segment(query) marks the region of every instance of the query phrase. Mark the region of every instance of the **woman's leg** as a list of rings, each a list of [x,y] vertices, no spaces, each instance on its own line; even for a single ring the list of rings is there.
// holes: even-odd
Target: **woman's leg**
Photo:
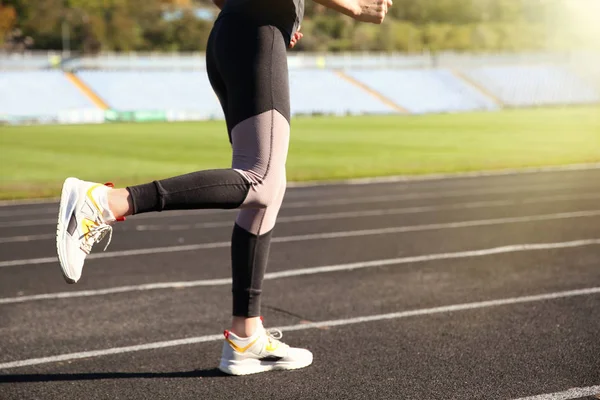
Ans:
[[[233,230],[231,247],[233,308],[232,331],[240,336],[251,336],[259,322],[262,283],[267,265],[272,231],[284,196],[286,184],[285,167],[289,145],[290,127],[289,85],[284,37],[278,29],[271,26],[256,26],[237,19],[218,21],[212,33],[207,52],[207,69],[211,83],[223,106],[233,151],[231,169],[202,171],[131,187],[126,191],[110,191],[109,200],[116,217],[153,211],[202,208],[241,208]]]
[[[216,36],[218,69],[227,87],[227,122],[233,147],[233,168],[250,182],[250,190],[241,207],[232,235],[233,318],[231,331],[226,331],[219,370],[229,374],[242,375],[280,369],[294,369],[306,367],[312,363],[312,353],[306,349],[293,348],[277,340],[281,335],[274,336],[263,329],[259,319],[262,284],[269,254],[271,235],[285,192],[285,167],[289,142],[290,124],[289,88],[286,53],[287,44],[285,37],[278,29],[271,26],[254,26],[235,19]]]
[[[231,246],[233,310],[232,331],[242,337],[252,335],[259,323],[262,283],[267,265],[272,231],[284,196],[286,183],[285,170],[290,134],[290,112],[286,44],[282,32],[271,26],[257,26],[237,18],[230,18],[222,21],[222,26],[217,26],[213,44],[218,76],[210,79],[216,91],[226,93],[218,98],[226,100],[226,119],[233,150],[232,167],[252,183],[249,192],[241,207],[232,235],[232,248]],[[220,89],[222,81],[226,90]]]

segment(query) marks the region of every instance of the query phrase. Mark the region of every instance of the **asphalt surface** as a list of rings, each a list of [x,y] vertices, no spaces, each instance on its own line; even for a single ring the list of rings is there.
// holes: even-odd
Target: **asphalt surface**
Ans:
[[[406,182],[290,188],[275,232],[268,278],[264,285],[263,313],[267,325],[284,327],[284,342],[313,351],[315,363],[304,370],[228,378],[217,370],[222,343],[218,336],[229,325],[230,293],[229,241],[234,211],[200,211],[139,215],[115,226],[113,241],[105,253],[98,244],[77,286],[64,284],[56,258],[54,233],[57,204],[8,205],[0,207],[0,399],[213,399],[230,398],[301,399],[514,399],[600,385],[600,169]],[[560,398],[600,398],[600,390]],[[121,348],[154,343],[164,344],[131,352]],[[69,354],[100,350],[79,359]],[[139,286],[165,282],[163,287]],[[97,292],[118,287],[119,292]],[[315,327],[307,323],[330,321]],[[171,341],[193,338],[182,344]],[[75,297],[58,298],[68,292]]]

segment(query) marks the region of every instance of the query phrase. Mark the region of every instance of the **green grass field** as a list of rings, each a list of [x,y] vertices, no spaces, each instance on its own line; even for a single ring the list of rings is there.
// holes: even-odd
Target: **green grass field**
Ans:
[[[321,180],[406,174],[420,174],[512,168],[579,163],[600,162],[600,107],[574,107],[570,108],[514,110],[486,113],[416,116],[351,117],[338,118],[332,117],[298,118],[293,121],[292,138],[288,163],[288,179],[292,181]],[[63,179],[70,176],[97,181],[111,181],[120,186],[142,182],[202,169],[228,167],[231,154],[223,121],[192,123],[114,124],[75,126],[40,126],[0,127],[0,195],[1,199],[58,196]]]

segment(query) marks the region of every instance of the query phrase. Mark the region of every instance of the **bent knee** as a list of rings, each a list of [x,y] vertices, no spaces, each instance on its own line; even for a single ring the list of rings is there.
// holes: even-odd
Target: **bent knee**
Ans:
[[[285,171],[283,174],[271,174],[264,179],[257,179],[256,177],[248,178],[248,171],[239,171],[244,173],[243,175],[250,181],[251,185],[247,196],[242,206],[246,208],[257,208],[280,207],[286,187]]]
[[[261,208],[280,207],[286,187],[285,180],[278,182],[272,182],[267,180],[262,183],[252,187],[246,201],[243,204],[252,207]]]

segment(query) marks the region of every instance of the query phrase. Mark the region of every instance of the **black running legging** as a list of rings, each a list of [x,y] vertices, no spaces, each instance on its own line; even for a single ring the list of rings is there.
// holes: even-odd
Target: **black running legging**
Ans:
[[[233,309],[233,316],[252,317],[260,316],[260,296],[269,253],[271,233],[286,190],[286,174],[285,167],[288,149],[290,130],[289,86],[286,54],[287,42],[285,34],[274,26],[246,21],[242,16],[224,15],[217,20],[210,35],[206,56],[208,77],[222,105],[233,152],[231,169],[201,171],[136,186],[128,187],[133,202],[134,214],[163,210],[216,208],[221,209],[240,208],[233,231],[231,244]]]

